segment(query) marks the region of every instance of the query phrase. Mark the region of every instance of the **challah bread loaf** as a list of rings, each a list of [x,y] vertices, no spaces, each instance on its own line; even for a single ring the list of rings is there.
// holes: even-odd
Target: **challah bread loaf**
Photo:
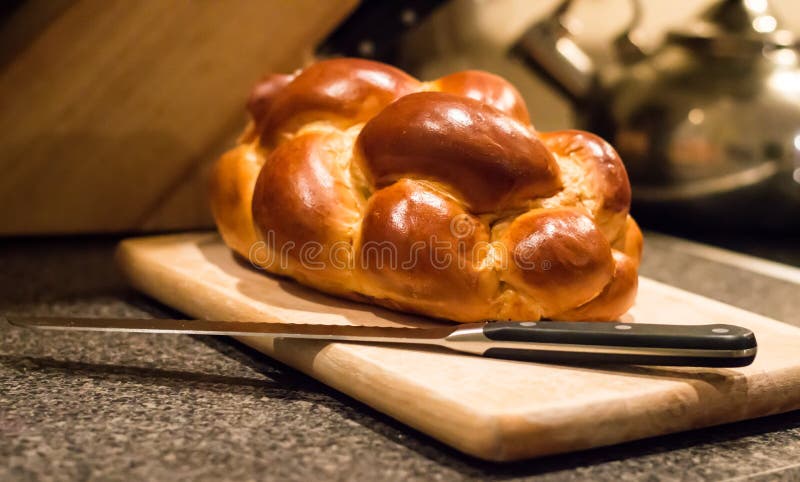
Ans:
[[[221,235],[230,248],[259,267],[335,295],[454,321],[563,319],[568,320],[615,320],[634,303],[642,244],[642,234],[628,213],[631,194],[626,172],[615,150],[599,137],[580,131],[537,132],[530,123],[527,108],[516,89],[500,77],[480,71],[459,72],[431,82],[420,82],[392,66],[356,58],[321,61],[293,75],[268,75],[255,89],[247,105],[253,120],[237,146],[217,161],[211,176],[212,209]]]

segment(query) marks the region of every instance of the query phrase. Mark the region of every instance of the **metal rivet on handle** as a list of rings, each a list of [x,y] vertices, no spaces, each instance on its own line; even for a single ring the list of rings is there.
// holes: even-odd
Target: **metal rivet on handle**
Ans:
[[[632,326],[624,324],[620,324],[615,326],[615,329],[622,330],[628,330],[632,329]]]
[[[521,321],[520,326],[530,327],[537,326],[537,322],[522,322]]]
[[[715,328],[711,330],[714,333],[722,334],[724,333],[728,333],[730,330],[726,328]]]

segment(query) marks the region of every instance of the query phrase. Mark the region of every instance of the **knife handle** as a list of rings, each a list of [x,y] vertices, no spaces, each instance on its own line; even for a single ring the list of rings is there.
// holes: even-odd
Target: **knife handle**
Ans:
[[[599,322],[563,322],[541,321],[539,322],[497,322],[485,324],[483,328],[484,335],[491,340],[548,343],[564,343],[586,345],[675,348],[684,349],[742,350],[756,347],[755,337],[751,330],[739,326],[718,324],[698,325],[681,325],[637,323]]]
[[[570,365],[613,365],[617,364],[634,365],[677,366],[721,368],[730,368],[743,367],[752,364],[755,358],[755,353],[739,356],[714,357],[681,355],[631,354],[594,353],[543,351],[507,348],[490,348],[482,355],[487,357],[513,360]]]
[[[454,343],[451,348],[464,350],[466,345],[459,347],[457,342],[482,341],[473,344],[469,351],[491,357],[555,363],[632,364],[675,366],[736,367],[749,365],[755,358],[757,344],[753,332],[745,328],[726,324],[693,325],[635,324],[612,322],[560,322],[541,321],[537,322],[493,322],[455,332],[447,338]]]

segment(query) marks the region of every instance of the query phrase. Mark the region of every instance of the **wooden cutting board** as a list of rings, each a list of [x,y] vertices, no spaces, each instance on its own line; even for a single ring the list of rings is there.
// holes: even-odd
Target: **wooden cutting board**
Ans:
[[[29,0],[2,3],[0,22],[0,175],[0,236],[63,233],[152,231],[213,226],[207,199],[207,171],[217,156],[234,144],[249,118],[244,107],[251,88],[262,75],[271,72],[291,72],[310,59],[314,47],[358,4],[357,0],[253,0],[189,1]]]
[[[627,314],[635,320],[659,323],[731,323],[748,327],[756,333],[760,351],[753,366],[733,369],[669,368],[665,367],[579,368],[480,358],[433,348],[410,349],[301,340],[242,338],[243,342],[459,450],[484,459],[506,461],[572,451],[783,412],[800,408],[800,329],[643,278],[636,306]],[[377,325],[430,326],[438,322],[329,297],[287,280],[268,276],[237,261],[215,233],[194,233],[125,240],[117,252],[120,265],[134,287],[193,317],[280,322]]]

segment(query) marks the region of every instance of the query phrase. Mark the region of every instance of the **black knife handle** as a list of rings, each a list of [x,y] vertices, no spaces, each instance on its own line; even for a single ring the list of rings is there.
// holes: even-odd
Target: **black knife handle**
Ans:
[[[752,364],[755,358],[755,353],[742,356],[720,357],[706,357],[671,355],[655,355],[651,354],[643,355],[603,353],[591,353],[567,352],[527,349],[497,348],[490,348],[482,354],[488,357],[514,360],[567,365],[585,365],[590,366],[624,364],[643,365],[674,366],[709,367],[715,368],[732,367],[742,367]]]
[[[749,350],[757,347],[755,336],[751,330],[738,326],[723,324],[691,325],[677,325],[640,323],[599,322],[562,322],[541,321],[537,322],[498,322],[486,323],[483,328],[484,335],[490,340],[499,341],[606,346],[717,350]]]
[[[722,367],[739,367],[751,364],[756,356],[757,344],[754,334],[747,328],[724,324],[693,325],[633,324],[614,322],[494,322],[484,324],[479,330],[487,344],[480,354],[490,357],[563,364],[629,364],[675,366]],[[455,339],[459,336],[450,335],[448,339]],[[468,340],[470,330],[466,330]]]

